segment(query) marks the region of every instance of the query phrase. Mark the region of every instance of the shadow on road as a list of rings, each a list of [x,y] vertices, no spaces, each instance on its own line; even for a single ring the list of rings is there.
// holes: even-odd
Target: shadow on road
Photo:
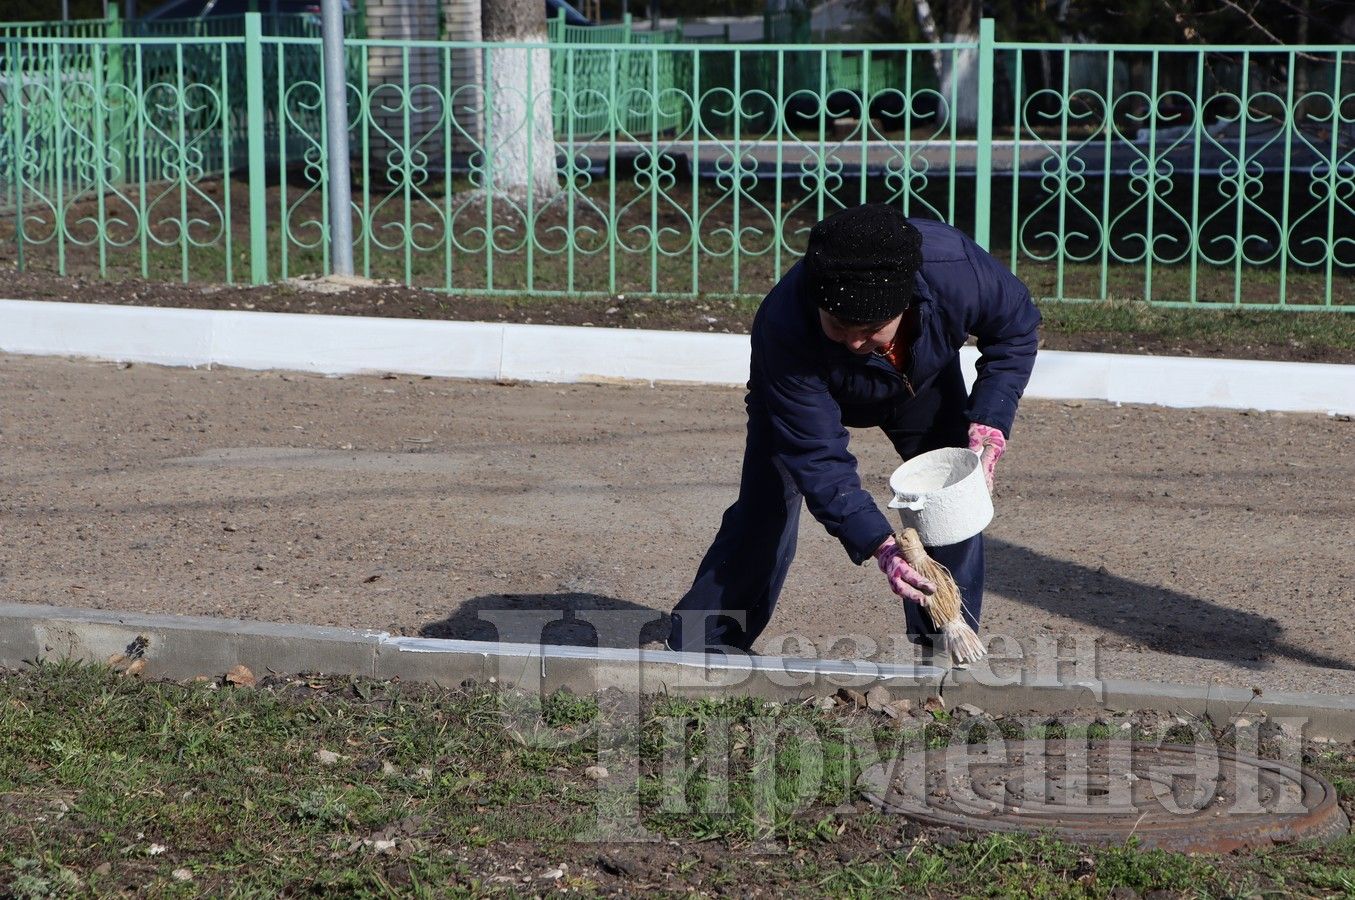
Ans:
[[[536,643],[579,646],[633,648],[652,641],[661,641],[668,635],[668,615],[627,601],[589,593],[570,592],[549,594],[495,594],[479,596],[466,601],[447,618],[421,626],[419,636],[433,638]]]
[[[1355,671],[1355,663],[1296,646],[1284,640],[1284,627],[1274,618],[1227,608],[1210,601],[1055,558],[989,536],[985,538],[986,585],[1015,600],[1121,636],[1133,646],[1188,657],[1223,661],[1255,669],[1265,668],[1267,656],[1280,656],[1306,665]]]

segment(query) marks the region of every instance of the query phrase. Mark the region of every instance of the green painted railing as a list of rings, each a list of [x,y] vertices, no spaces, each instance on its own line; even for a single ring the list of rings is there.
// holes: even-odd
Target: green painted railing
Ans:
[[[987,21],[978,40],[935,45],[867,47],[650,43],[520,45],[351,40],[347,62],[355,256],[362,273],[456,293],[588,293],[633,296],[761,295],[802,252],[810,225],[837,208],[869,200],[891,201],[909,214],[946,220],[974,233],[1045,298],[1143,297],[1160,304],[1355,311],[1355,54],[1342,47],[1226,48],[1006,44],[995,41]],[[326,154],[317,42],[313,37],[264,34],[261,19],[249,16],[244,33],[182,40],[162,36],[8,38],[0,78],[1,245],[28,269],[258,282],[326,270]],[[517,170],[536,172],[537,193],[510,185]]]

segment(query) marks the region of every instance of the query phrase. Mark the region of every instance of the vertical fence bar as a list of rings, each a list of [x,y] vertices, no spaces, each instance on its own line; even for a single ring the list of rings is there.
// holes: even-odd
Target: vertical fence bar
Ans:
[[[141,275],[143,279],[149,276],[149,224],[147,216],[146,196],[147,192],[146,149],[145,129],[146,125],[145,106],[144,62],[143,45],[139,42],[135,46],[137,139],[138,157],[138,210]]]
[[[776,212],[773,226],[776,228],[773,279],[779,277],[782,270],[782,254],[786,228],[786,223],[783,207],[783,188],[784,140],[786,131],[785,112],[785,51],[779,48],[776,52],[777,64],[776,86],[777,110],[777,120],[774,124],[776,136],[776,154],[774,186],[775,206]]]
[[[15,219],[16,262],[18,271],[25,271],[24,230],[24,197],[22,171],[23,124],[24,120],[22,104],[24,75],[22,66],[19,60],[19,42],[7,41],[5,54],[10,90],[9,108],[10,112],[11,151],[7,159],[12,173]]]
[[[453,264],[452,243],[452,164],[454,132],[452,127],[453,117],[452,49],[444,45],[442,57],[443,111],[443,217],[444,265],[443,288],[450,293],[452,289],[452,268]],[[364,257],[366,241],[364,236]],[[367,179],[364,171],[364,184]]]
[[[978,23],[978,131],[974,156],[974,241],[985,250],[992,246],[990,211],[992,207],[993,157],[993,55],[996,49],[996,27],[992,19],[981,19]],[[955,209],[951,206],[951,218],[955,217]]]
[[[1149,97],[1149,153],[1146,190],[1147,212],[1145,231],[1145,277],[1144,300],[1152,303],[1152,279],[1155,254],[1154,214],[1156,205],[1157,149],[1159,51],[1154,50],[1152,54],[1151,75]]]
[[[1110,214],[1112,137],[1114,118],[1113,110],[1115,50],[1109,50],[1107,58],[1107,72],[1105,94],[1105,102],[1106,120],[1103,126],[1104,139],[1103,144],[1103,166],[1100,265],[1100,296],[1102,300],[1109,299],[1108,271],[1109,267],[1109,250],[1111,236],[1109,232]]]
[[[566,89],[563,102],[566,128],[566,147],[567,159],[565,173],[568,180],[566,198],[567,241],[565,246],[566,258],[566,286],[569,293],[574,293],[575,271],[575,212],[577,185],[575,170],[577,162],[575,146],[575,104],[576,94],[575,65],[575,55],[572,48],[567,48],[562,51],[566,54]],[[565,14],[562,8],[561,15]]]
[[[121,161],[121,173],[120,184],[125,185],[128,180],[127,162],[129,149],[127,135],[127,112],[125,104],[126,74],[126,57],[124,47],[124,26],[115,6],[109,6],[107,35],[112,42],[108,47],[104,74],[105,96],[117,95],[120,102],[115,105],[110,101],[107,111],[107,123],[105,127],[105,142],[107,159]]]
[[[1198,303],[1198,273],[1201,235],[1200,222],[1200,161],[1202,150],[1204,109],[1205,51],[1198,50],[1196,60],[1196,80],[1192,177],[1191,257],[1189,279],[1189,301]]]
[[[1335,254],[1335,233],[1334,225],[1338,185],[1337,170],[1339,162],[1341,109],[1342,98],[1341,93],[1343,51],[1337,49],[1334,71],[1334,82],[1332,96],[1332,115],[1330,133],[1331,156],[1328,167],[1327,180],[1328,197],[1327,204],[1327,234],[1325,260],[1325,305],[1329,307],[1333,304],[1333,262]]]
[[[484,149],[485,171],[483,188],[485,192],[485,217],[486,291],[493,291],[494,269],[494,223],[495,193],[497,189],[497,177],[494,167],[493,130],[495,101],[493,94],[494,77],[492,45],[484,48],[483,72],[485,121],[484,136]]]
[[[52,46],[52,95],[54,106],[52,119],[53,123],[53,143],[55,151],[52,164],[54,172],[54,213],[57,244],[58,274],[65,276],[65,231],[64,170],[63,111],[65,107],[62,86],[62,78],[60,65],[61,45]]]
[[[869,109],[870,97],[869,75],[871,54],[871,48],[867,47],[862,50],[860,94],[861,98],[861,143],[858,203],[864,205],[867,200],[867,186],[869,135],[871,118]]]
[[[1062,300],[1065,296],[1065,277],[1067,254],[1067,225],[1066,218],[1069,190],[1071,182],[1069,175],[1070,168],[1068,127],[1071,110],[1070,85],[1070,59],[1069,50],[1065,49],[1062,55],[1062,70],[1061,89],[1062,109],[1060,117],[1059,140],[1060,144],[1059,157],[1060,163],[1058,185],[1059,192],[1057,238],[1056,283],[1056,297]]]
[[[534,202],[537,191],[536,175],[534,165],[534,147],[536,136],[534,117],[536,102],[534,91],[535,50],[529,49],[524,51],[526,58],[526,81],[525,86],[526,112],[526,152],[527,180],[525,229],[526,259],[526,283],[528,292],[534,291],[535,212]]]
[[[700,69],[701,55],[700,48],[692,47],[692,82],[691,86],[692,114],[691,178],[692,184],[692,220],[693,226],[691,268],[691,292],[694,296],[699,293],[699,280],[701,241],[700,232],[700,143],[702,126],[701,119]]]
[[[608,291],[611,296],[617,295],[617,249],[619,242],[619,225],[617,207],[617,132],[620,127],[618,106],[614,101],[608,104],[609,114],[608,219],[609,238],[608,245]],[[618,81],[618,53],[607,53],[609,69],[609,84],[608,99],[617,97]],[[628,15],[625,22],[629,23]]]
[[[658,78],[658,54],[657,45],[653,45],[650,54],[650,105],[651,109],[650,134],[651,145],[650,224],[650,292],[658,292],[659,246],[658,211],[660,191],[659,185],[660,167],[659,161]]]
[[[1287,81],[1284,127],[1283,131],[1285,143],[1283,168],[1280,249],[1280,271],[1278,291],[1278,304],[1284,306],[1287,300],[1287,264],[1288,260],[1290,183],[1294,118],[1294,69],[1297,63],[1297,52],[1288,50]]]
[[[245,13],[245,53],[246,125],[248,162],[250,257],[250,284],[261,285],[268,281],[267,238],[266,170],[264,135],[265,112],[264,105],[261,13],[255,12]]]
[[[401,155],[402,164],[404,227],[404,283],[409,286],[412,282],[413,224],[413,140],[411,120],[412,95],[409,64],[410,47],[406,44],[401,49],[401,76],[402,134],[404,144]],[[528,134],[528,171],[530,172],[531,133],[529,129]],[[528,56],[528,90],[530,96],[531,60]],[[531,128],[530,109],[529,105],[527,127]],[[529,278],[528,285],[530,290],[530,247],[529,243]],[[527,197],[530,204],[531,190]]]
[[[900,174],[902,178],[902,211],[905,216],[910,215],[912,184],[911,174],[912,160],[912,144],[913,72],[911,52],[909,62],[905,70],[904,85],[904,110],[903,161]]]
[[[284,281],[288,278],[290,261],[289,246],[290,231],[289,226],[288,192],[287,176],[288,166],[286,142],[287,123],[285,104],[287,90],[285,82],[285,52],[288,45],[282,42],[275,42],[274,46],[276,57],[276,88],[277,170],[279,174],[279,198],[280,220],[279,234],[280,248],[280,279]]]
[[[318,122],[314,123],[320,131],[314,136],[320,145],[320,151],[317,163],[319,190],[318,196],[321,209],[318,222],[320,231],[319,247],[321,259],[320,270],[317,274],[324,275],[332,272],[331,261],[332,227],[329,182],[330,136],[327,124],[328,114],[322,65],[319,79],[315,84],[317,95]]]
[[[1013,274],[1017,272],[1019,261],[1020,235],[1019,208],[1020,160],[1021,129],[1023,51],[1018,47],[1015,51],[1013,86],[1013,122],[1011,232],[1010,241],[1011,245],[1009,267]]]
[[[222,175],[223,199],[223,231],[225,270],[224,275],[227,284],[234,284],[233,253],[234,247],[231,228],[232,220],[231,214],[233,157],[231,141],[230,115],[231,105],[230,98],[228,56],[228,45],[223,43],[219,46],[220,60],[220,77],[222,86],[221,109],[221,133],[223,160]]]
[[[956,73],[952,80],[952,91],[950,101],[950,107],[952,114],[950,119],[949,140],[951,147],[948,192],[948,204],[947,213],[949,221],[953,223],[955,215],[955,179],[954,175],[955,157],[954,150],[958,143],[958,117],[956,113],[958,109],[959,61],[959,47],[952,47],[952,73]]]
[[[1233,304],[1240,307],[1242,295],[1242,266],[1244,258],[1244,221],[1247,168],[1247,139],[1250,98],[1250,51],[1244,51],[1241,72],[1241,83],[1239,93],[1239,127],[1237,205],[1235,229],[1234,294]],[[1334,131],[1337,123],[1333,121]]]
[[[361,129],[362,149],[362,204],[359,222],[362,232],[363,260],[363,276],[371,278],[371,221],[370,217],[371,205],[371,124],[369,96],[369,60],[370,48],[364,43],[357,49],[362,62],[360,109],[358,123]]]
[[[734,54],[733,81],[733,147],[734,159],[731,169],[733,180],[733,207],[732,214],[733,228],[731,249],[732,263],[731,291],[737,294],[739,287],[740,263],[739,253],[741,241],[740,205],[742,185],[742,153],[740,120],[742,92],[741,83],[742,51],[735,49]]]
[[[94,194],[97,204],[96,218],[99,274],[102,278],[107,276],[106,216],[105,199],[106,171],[106,139],[103,100],[105,89],[104,73],[105,49],[103,45],[97,44],[92,47],[93,75],[93,94],[91,109],[93,117],[94,163],[93,169],[94,185]]]
[[[178,176],[180,219],[179,238],[181,265],[181,278],[186,284],[189,280],[189,250],[190,246],[188,200],[188,165],[187,148],[189,141],[185,116],[186,100],[186,90],[183,55],[184,46],[180,43],[175,45],[176,86],[178,99],[176,121],[178,144]]]
[[[825,208],[824,195],[827,177],[826,153],[827,101],[827,62],[826,51],[821,49],[818,54],[819,70],[818,86],[819,116],[817,166],[817,198],[816,221],[824,218]],[[736,51],[736,72],[738,51]],[[737,129],[737,115],[735,121]]]

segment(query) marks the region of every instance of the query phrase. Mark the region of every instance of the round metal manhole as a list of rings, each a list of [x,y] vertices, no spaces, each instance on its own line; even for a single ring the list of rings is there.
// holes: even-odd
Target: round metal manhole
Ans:
[[[963,745],[911,753],[867,769],[860,778],[864,795],[877,806],[924,824],[984,832],[1045,832],[1069,840],[1102,845],[1120,844],[1137,837],[1143,846],[1190,852],[1226,852],[1308,839],[1328,841],[1347,833],[1349,824],[1330,782],[1281,762],[1258,759],[1211,746],[1157,745],[1124,741],[1092,742],[1058,739]]]

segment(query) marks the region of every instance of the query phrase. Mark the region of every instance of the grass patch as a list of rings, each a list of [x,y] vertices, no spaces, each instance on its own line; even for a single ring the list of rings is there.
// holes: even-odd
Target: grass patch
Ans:
[[[1067,335],[1119,335],[1156,344],[1200,345],[1219,344],[1232,347],[1290,347],[1297,353],[1324,348],[1355,352],[1355,315],[1299,315],[1284,311],[1254,311],[1155,307],[1142,302],[1068,303],[1045,301],[1040,304],[1046,334]]]
[[[100,668],[60,665],[0,676],[0,896],[30,897],[116,894],[262,896],[303,893],[354,896],[445,896],[493,891],[534,893],[565,886],[584,891],[734,892],[753,888],[830,896],[1105,896],[1115,886],[1217,897],[1255,893],[1341,894],[1355,890],[1355,840],[1320,848],[1298,846],[1247,857],[1192,857],[1131,847],[1090,849],[1043,837],[997,835],[974,838],[924,831],[878,812],[856,796],[855,780],[872,746],[883,755],[925,745],[943,746],[955,736],[945,716],[899,729],[874,716],[739,699],[718,702],[658,699],[646,704],[640,720],[636,826],[666,840],[635,844],[584,842],[626,778],[627,762],[598,752],[598,734],[616,736],[617,710],[606,702],[560,694],[541,703],[525,696],[348,680],[268,679],[257,689],[137,682]],[[1347,752],[1332,752],[1313,762],[1349,794],[1355,762]],[[587,769],[601,762],[613,768],[600,782]]]

